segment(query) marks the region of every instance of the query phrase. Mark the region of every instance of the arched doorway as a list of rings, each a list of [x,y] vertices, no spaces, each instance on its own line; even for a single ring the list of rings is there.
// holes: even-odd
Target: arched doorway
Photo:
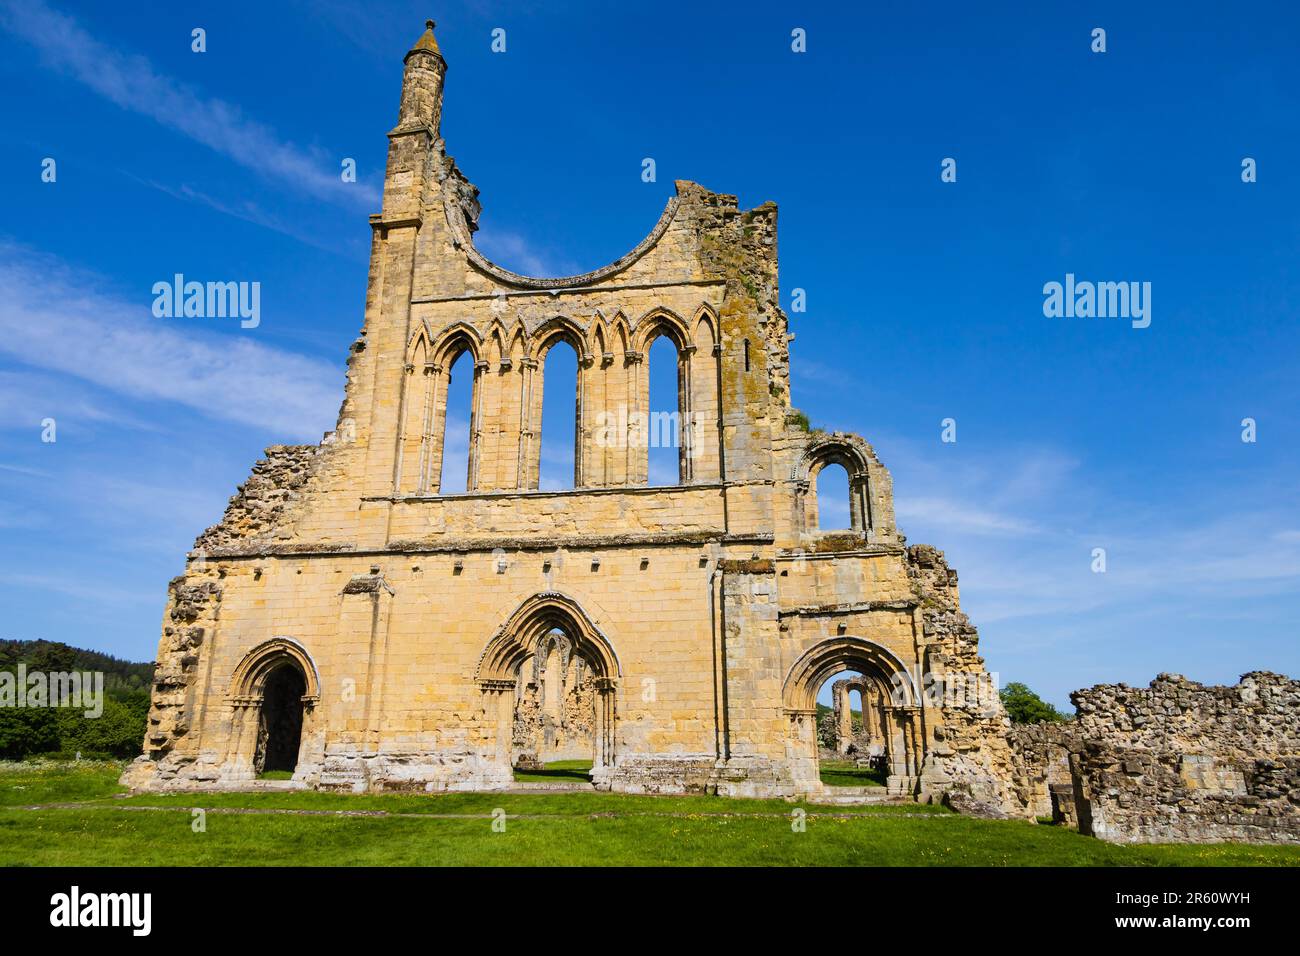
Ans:
[[[923,758],[924,726],[913,682],[903,662],[881,645],[863,638],[843,636],[817,642],[788,671],[782,696],[787,720],[787,759],[797,786],[808,793],[823,789],[821,763],[823,751],[836,757],[863,752],[867,767],[878,767],[891,791],[898,793],[914,792]],[[829,686],[831,697],[830,714],[818,715],[818,694]],[[855,691],[860,695],[859,720],[852,720],[851,699]]]
[[[512,728],[511,764],[514,769],[564,778],[582,779],[588,776],[596,761],[596,673],[598,666],[576,649],[574,640],[561,628],[555,628],[543,637],[534,654],[520,662],[516,679],[514,713]]]
[[[233,726],[229,755],[241,774],[291,776],[304,774],[303,755],[312,751],[312,740],[318,748],[321,742],[311,734],[311,717],[320,698],[320,681],[315,667],[305,648],[291,638],[277,637],[258,645],[246,654],[231,676],[229,700],[233,711]],[[317,750],[313,759],[318,760],[321,754]]]
[[[886,704],[888,695],[876,677],[847,670],[825,679],[816,697],[819,777],[822,784],[832,787],[882,787],[886,785],[891,765],[891,741],[887,732]]]
[[[490,640],[481,657],[475,676],[483,695],[484,742],[489,745],[500,783],[509,784],[517,767],[533,772],[545,769],[548,764],[590,762],[590,780],[600,786],[615,766],[615,695],[620,669],[611,645],[575,600],[557,592],[544,592],[524,602]]]
[[[258,734],[254,762],[255,772],[260,775],[266,773],[292,773],[296,768],[300,749],[306,681],[301,671],[292,663],[284,662],[275,667],[267,677],[263,689],[263,698],[259,715]]]

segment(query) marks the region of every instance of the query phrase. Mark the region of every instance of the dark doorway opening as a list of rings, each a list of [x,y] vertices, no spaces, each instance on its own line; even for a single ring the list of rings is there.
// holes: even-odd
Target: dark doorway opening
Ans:
[[[278,667],[267,677],[264,687],[259,726],[258,744],[255,767],[258,774],[291,775],[296,767],[300,747],[303,711],[302,698],[306,691],[305,678],[296,667],[286,664]]]

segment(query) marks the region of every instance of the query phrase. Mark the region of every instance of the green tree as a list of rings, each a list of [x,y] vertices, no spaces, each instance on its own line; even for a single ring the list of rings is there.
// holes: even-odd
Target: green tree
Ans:
[[[21,759],[29,755],[45,753],[57,750],[59,745],[59,726],[55,712],[48,708],[0,707],[0,759]]]
[[[123,702],[107,696],[103,703],[103,712],[98,718],[87,718],[80,709],[61,709],[59,713],[59,749],[66,754],[80,752],[87,757],[103,757],[108,756],[122,758],[136,756],[141,751],[147,716],[147,701]]]
[[[1044,701],[1023,682],[1010,682],[1000,690],[1000,696],[1008,715],[1013,723],[1057,722],[1068,719],[1067,715],[1060,712],[1052,705]]]

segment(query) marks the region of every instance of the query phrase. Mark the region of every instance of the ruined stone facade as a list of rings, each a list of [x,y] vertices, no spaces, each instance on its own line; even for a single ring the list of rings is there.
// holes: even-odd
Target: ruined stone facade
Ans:
[[[1079,715],[1075,721],[1014,728],[1011,739],[1016,755],[1015,787],[1018,799],[1038,817],[1050,816],[1081,831],[1115,842],[1211,842],[1226,841],[1300,843],[1300,682],[1267,671],[1245,674],[1235,687],[1205,686],[1177,675],[1162,674],[1146,688],[1102,684],[1071,695]]]
[[[890,476],[868,443],[855,435],[810,432],[790,404],[789,333],[778,295],[775,205],[742,210],[734,198],[683,180],[650,233],[627,256],[587,274],[557,279],[520,276],[489,262],[474,246],[479,194],[448,155],[439,129],[446,65],[430,29],[406,56],[398,123],[391,131],[381,213],[375,215],[363,332],[352,347],[339,423],[319,446],[274,446],[190,555],[184,574],[171,583],[144,753],[123,778],[137,788],[243,786],[274,761],[273,744],[296,740],[295,784],[326,789],[489,789],[510,786],[513,766],[586,751],[596,786],[619,791],[794,795],[819,791],[815,698],[835,673],[858,671],[878,706],[875,727],[894,793],[952,797],[965,806],[1000,813],[1014,811],[1006,720],[997,701],[927,696],[927,686],[988,684],[974,628],[960,609],[956,574],[933,547],[909,546],[895,524]],[[546,354],[561,341],[577,352],[575,472],[572,490],[539,491],[541,397]],[[648,349],[662,337],[676,348],[680,424],[677,484],[649,486],[647,454]],[[472,403],[466,492],[441,494],[449,370],[460,356],[470,357]],[[818,474],[830,463],[849,472],[851,529],[829,533],[818,529]],[[300,725],[295,738],[282,688],[300,686]],[[285,667],[298,673],[300,685],[276,677]]]

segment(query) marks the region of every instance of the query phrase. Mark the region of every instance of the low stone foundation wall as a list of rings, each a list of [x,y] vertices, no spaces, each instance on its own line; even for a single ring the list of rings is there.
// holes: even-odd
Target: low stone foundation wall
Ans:
[[[1233,686],[1205,686],[1177,675],[1162,674],[1146,688],[1102,684],[1071,695],[1079,714],[1075,721],[1014,728],[1009,739],[1016,757],[1015,793],[1034,814],[1077,825],[1079,830],[1113,842],[1222,842],[1300,843],[1300,682],[1270,672],[1252,672]]]

